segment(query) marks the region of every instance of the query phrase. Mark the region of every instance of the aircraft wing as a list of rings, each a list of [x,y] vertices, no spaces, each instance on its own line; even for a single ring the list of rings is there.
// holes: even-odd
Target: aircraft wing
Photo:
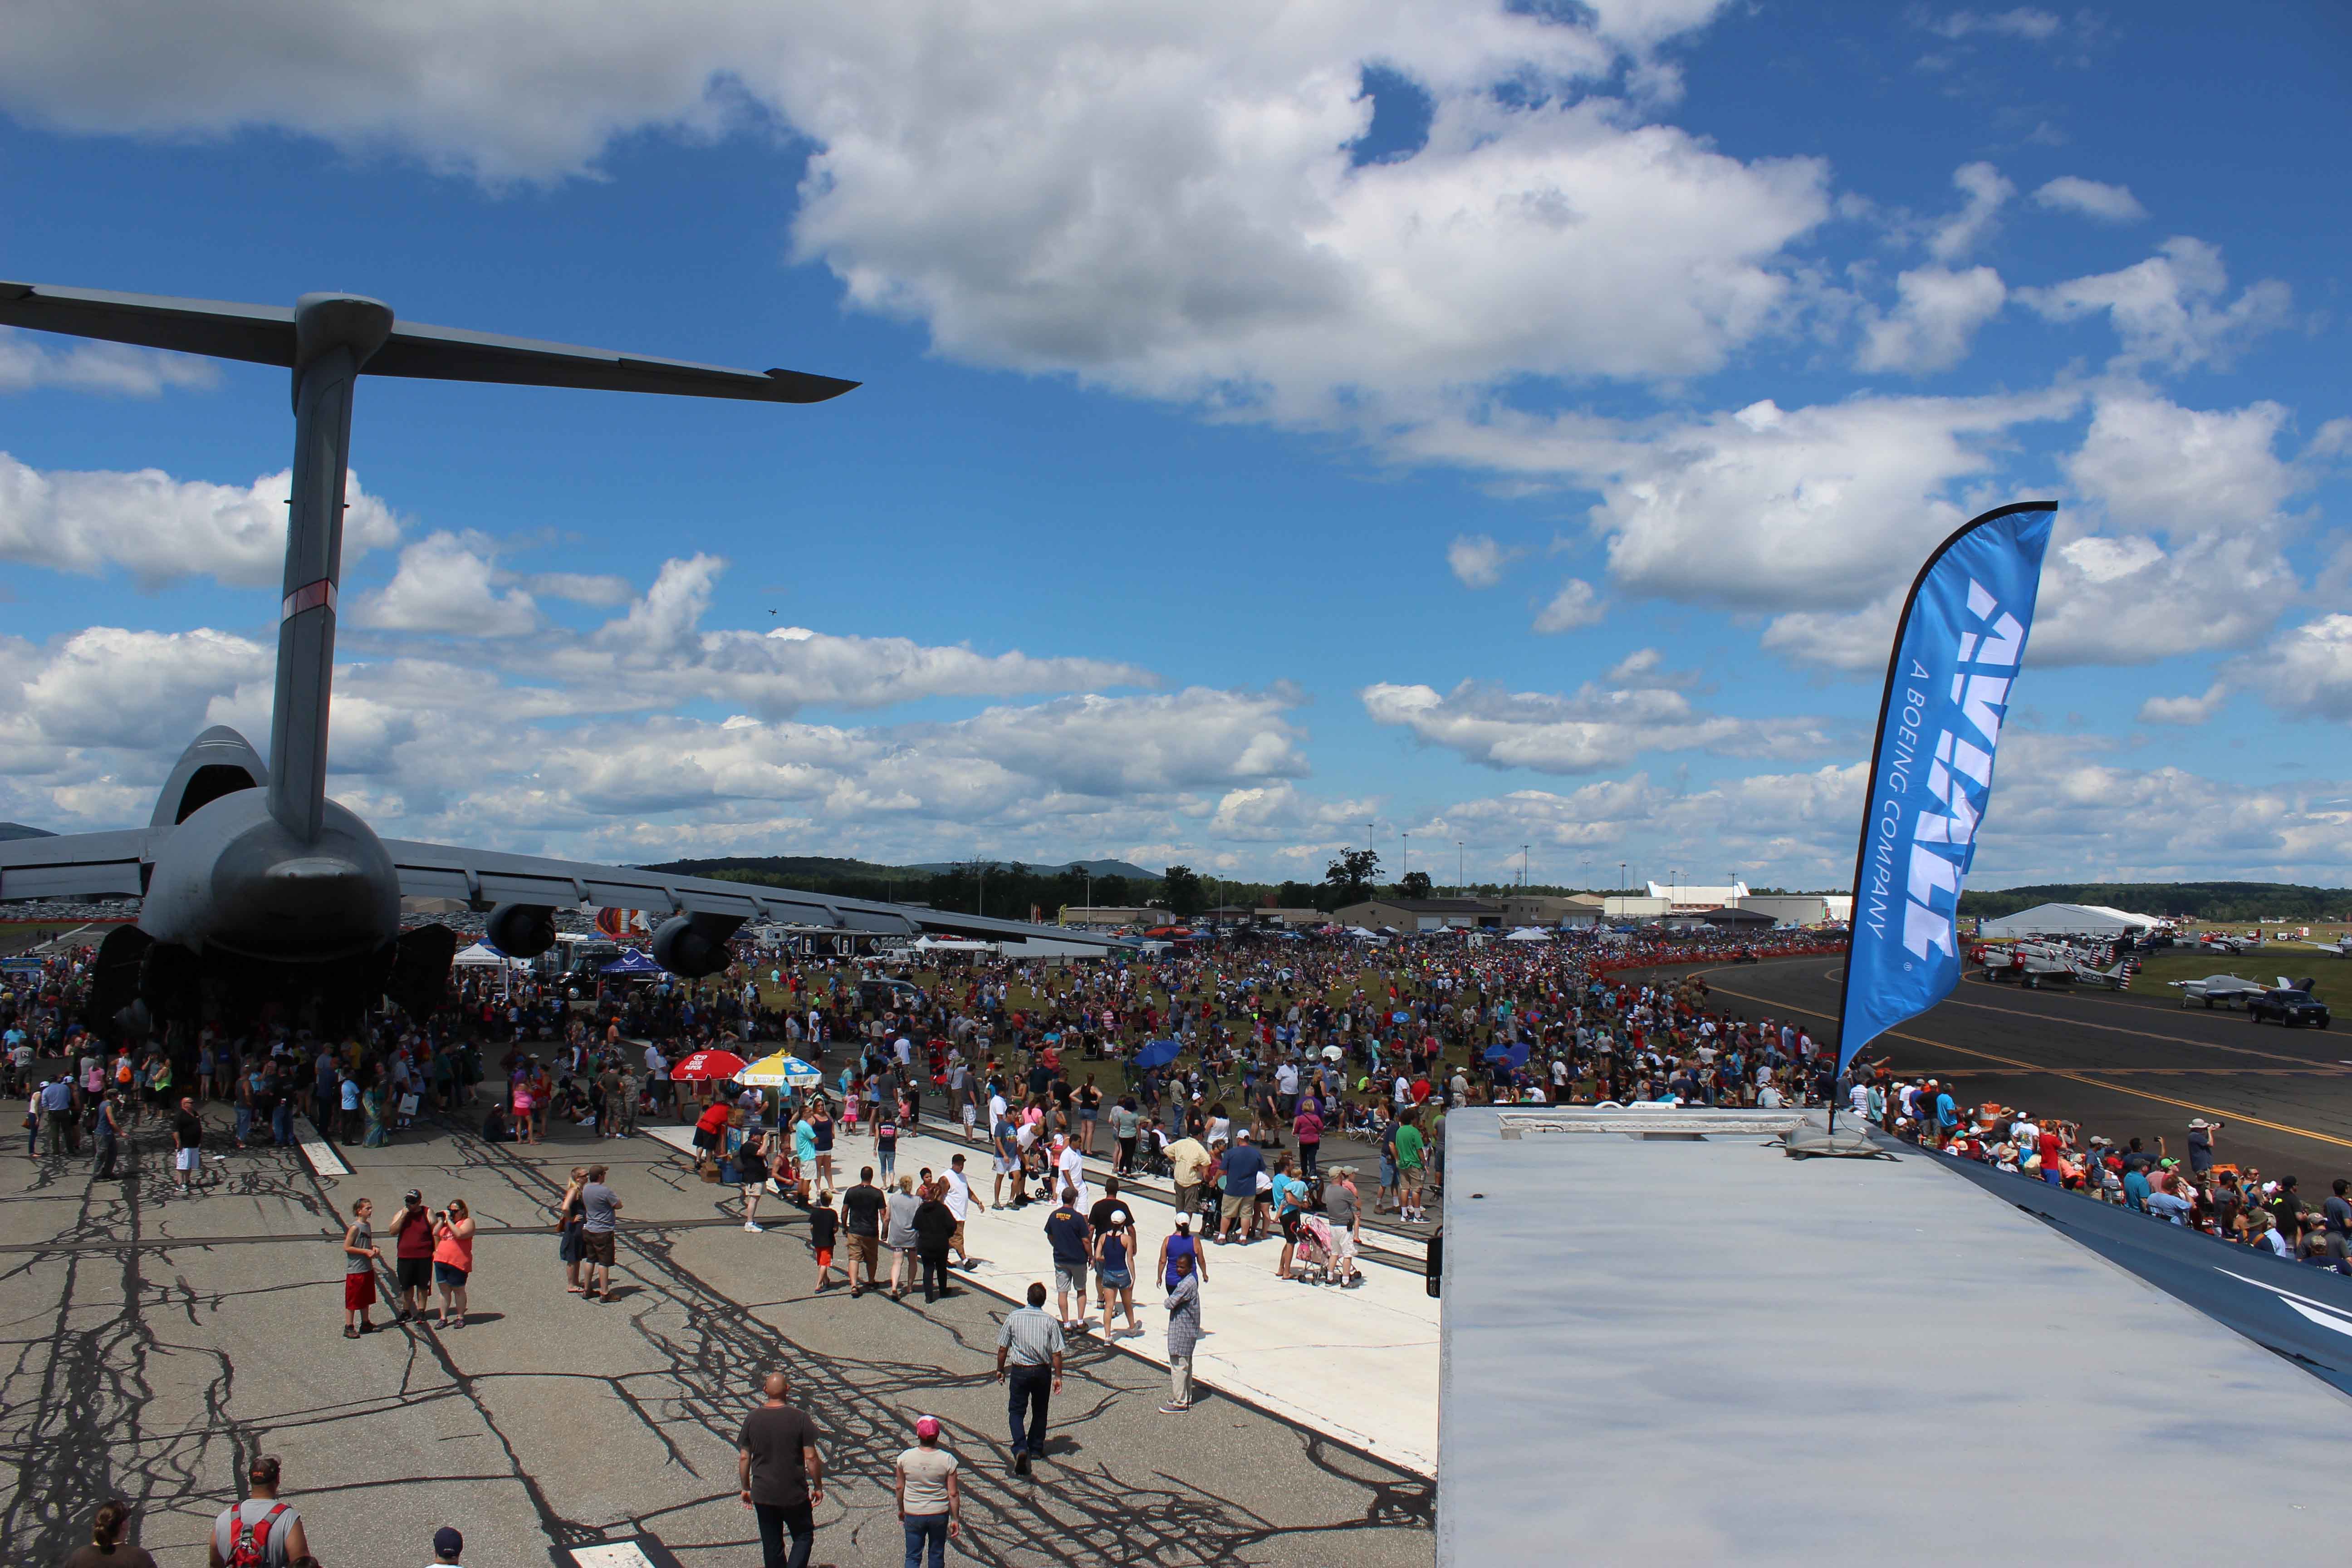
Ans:
[[[117,830],[0,841],[0,902],[41,900],[79,900],[141,895],[144,890],[143,865],[152,858],[153,843],[172,830],[167,827]]]
[[[1066,928],[849,899],[783,888],[386,838],[404,897],[452,898],[485,906],[506,902],[566,907],[583,904],[646,910],[649,914],[708,913],[851,931],[908,934],[929,931],[988,940],[1034,938],[1111,947],[1126,946],[1122,939]]]

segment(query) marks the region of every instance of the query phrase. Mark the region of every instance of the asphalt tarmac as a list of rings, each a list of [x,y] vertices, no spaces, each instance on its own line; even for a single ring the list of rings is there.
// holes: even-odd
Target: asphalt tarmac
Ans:
[[[2257,1167],[2266,1178],[2293,1173],[2307,1200],[2316,1204],[2336,1174],[2352,1175],[2352,1024],[2324,1030],[2252,1024],[2245,1012],[2180,1006],[2177,993],[2118,994],[2053,987],[2029,992],[1971,976],[1937,1007],[1871,1043],[1864,1058],[1889,1057],[1897,1075],[1927,1074],[1959,1086],[1966,1104],[1990,1100],[2080,1123],[2086,1131],[2122,1141],[2137,1135],[2153,1152],[2160,1137],[2174,1157],[2185,1156],[2187,1124],[2195,1116],[2226,1123],[2215,1141],[2218,1160]],[[1843,955],[1702,968],[1718,1006],[1736,1016],[1789,1017],[1810,1028],[1817,1041],[1834,1041]]]
[[[654,1568],[729,1568],[760,1560],[751,1515],[736,1498],[734,1436],[766,1369],[784,1368],[820,1427],[830,1482],[818,1513],[818,1563],[896,1565],[903,1559],[888,1478],[919,1414],[938,1414],[966,1470],[966,1525],[950,1560],[992,1564],[1427,1565],[1433,1554],[1429,1480],[1213,1392],[1184,1416],[1162,1416],[1166,1373],[1096,1339],[1074,1345],[1046,1457],[1031,1479],[1006,1474],[1003,1393],[991,1374],[1002,1300],[965,1282],[937,1305],[814,1290],[805,1218],[772,1198],[763,1236],[741,1231],[734,1191],[700,1184],[673,1149],[650,1138],[602,1142],[565,1127],[545,1146],[489,1145],[458,1127],[419,1127],[386,1149],[340,1148],[352,1171],[319,1174],[295,1149],[230,1150],[225,1108],[213,1107],[207,1141],[226,1154],[195,1197],[174,1194],[163,1129],[148,1124],[128,1178],[94,1181],[89,1157],[27,1159],[21,1142],[0,1158],[0,1438],[12,1479],[0,1487],[0,1563],[50,1564],[86,1540],[90,1510],[110,1495],[132,1500],[138,1540],[169,1568],[199,1568],[206,1531],[256,1452],[277,1452],[317,1556],[327,1564],[424,1563],[438,1524],[463,1530],[469,1568],[572,1568],[603,1544],[637,1543]],[[453,1332],[387,1324],[358,1342],[341,1338],[341,1223],[359,1196],[375,1199],[377,1244],[391,1253],[390,1219],[412,1184],[436,1207],[465,1195],[480,1225],[467,1324]],[[567,1169],[606,1161],[625,1206],[612,1303],[566,1295],[548,1216]],[[1317,1345],[1333,1377],[1349,1375],[1346,1346]]]

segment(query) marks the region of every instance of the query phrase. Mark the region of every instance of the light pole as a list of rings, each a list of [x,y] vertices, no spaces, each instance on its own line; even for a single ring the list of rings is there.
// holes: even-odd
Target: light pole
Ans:
[[[1457,840],[1457,876],[1456,897],[1466,896],[1466,852],[1465,848],[1464,841]]]
[[[1523,843],[1522,851],[1523,861],[1520,882],[1523,892],[1529,879],[1530,864],[1529,859],[1530,846]]]
[[[1404,831],[1402,835],[1402,864],[1400,874],[1400,885],[1402,886],[1404,878],[1410,874],[1410,831]]]
[[[976,857],[974,864],[976,881],[976,915],[984,916],[984,885],[985,861]]]

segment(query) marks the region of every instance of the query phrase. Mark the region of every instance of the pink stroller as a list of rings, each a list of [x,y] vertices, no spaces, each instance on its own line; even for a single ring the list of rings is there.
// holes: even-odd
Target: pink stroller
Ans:
[[[1339,1265],[1336,1239],[1327,1221],[1321,1215],[1310,1213],[1300,1217],[1298,1245],[1294,1259],[1294,1276],[1307,1283],[1339,1284],[1344,1272]]]

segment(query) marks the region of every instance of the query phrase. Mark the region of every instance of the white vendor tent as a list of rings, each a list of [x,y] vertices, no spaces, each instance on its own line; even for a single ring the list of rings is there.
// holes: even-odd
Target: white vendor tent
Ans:
[[[2159,922],[2152,917],[2132,914],[2109,908],[2066,903],[2048,903],[1981,922],[1979,936],[1986,938],[2021,938],[2041,936],[2081,936],[2110,939],[2135,935],[2156,927]]]
[[[1551,933],[1540,928],[1527,927],[1515,930],[1502,939],[1513,942],[1535,942],[1550,941]]]
[[[478,942],[456,954],[451,960],[452,967],[475,968],[521,966],[523,961],[513,959],[485,943]]]

